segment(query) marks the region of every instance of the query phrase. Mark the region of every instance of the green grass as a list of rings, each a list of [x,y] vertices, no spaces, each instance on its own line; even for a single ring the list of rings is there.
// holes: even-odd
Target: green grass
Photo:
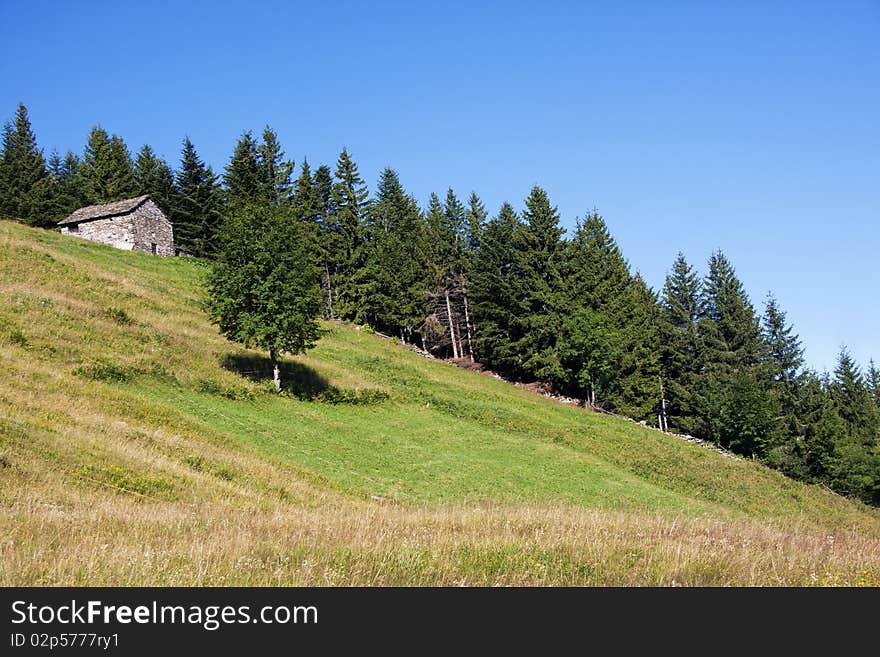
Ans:
[[[284,360],[285,394],[272,392],[265,355],[227,342],[208,321],[201,307],[203,264],[187,258],[154,258],[0,221],[0,354],[5,370],[0,380],[0,482],[0,501],[20,522],[21,504],[77,509],[79,505],[136,503],[165,505],[222,504],[251,513],[280,504],[304,510],[331,503],[341,509],[393,505],[433,513],[452,508],[509,509],[513,517],[524,509],[576,509],[711,522],[794,524],[814,532],[842,531],[880,538],[880,513],[819,488],[791,481],[755,462],[732,459],[632,423],[559,404],[493,378],[420,357],[395,343],[351,326],[329,323],[317,347],[305,355]],[[524,554],[515,544],[491,557],[513,563]],[[473,559],[473,544],[455,545],[454,559]],[[568,564],[568,553],[546,558],[554,564]],[[350,560],[352,546],[340,547]]]

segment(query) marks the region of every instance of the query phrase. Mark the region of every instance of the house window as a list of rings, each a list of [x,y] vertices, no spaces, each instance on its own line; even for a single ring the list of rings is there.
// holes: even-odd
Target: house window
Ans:
[[[156,243],[152,243],[151,246],[151,251],[153,255],[156,255],[157,253],[157,245]]]
[[[68,228],[68,232],[71,234],[79,234],[79,225],[77,224],[70,224]]]

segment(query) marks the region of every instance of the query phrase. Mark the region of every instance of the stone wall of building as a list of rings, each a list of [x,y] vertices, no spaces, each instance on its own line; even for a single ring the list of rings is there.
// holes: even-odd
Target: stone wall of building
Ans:
[[[125,250],[132,250],[135,244],[132,214],[83,222],[68,226],[63,226],[61,230],[62,234],[75,235],[89,240],[106,244]]]
[[[162,256],[174,256],[175,252],[172,223],[152,200],[147,200],[129,215],[133,222],[133,249]]]

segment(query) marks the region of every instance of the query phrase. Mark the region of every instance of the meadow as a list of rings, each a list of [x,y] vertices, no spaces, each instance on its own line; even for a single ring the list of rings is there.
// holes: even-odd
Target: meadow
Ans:
[[[880,512],[816,486],[795,482],[751,460],[736,460],[629,422],[554,402],[528,390],[413,353],[365,328],[329,322],[315,350],[283,361],[284,394],[272,391],[266,355],[227,342],[208,321],[202,307],[203,262],[188,258],[159,258],[115,249],[5,221],[0,226],[0,585],[880,585]]]

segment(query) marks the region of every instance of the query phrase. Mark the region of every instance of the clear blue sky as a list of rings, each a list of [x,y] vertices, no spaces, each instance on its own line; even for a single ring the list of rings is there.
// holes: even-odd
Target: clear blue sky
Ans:
[[[728,2],[320,3],[134,2],[90,3],[0,2],[0,118],[10,119],[19,100],[27,105],[42,147],[81,151],[88,129],[96,123],[123,136],[134,152],[146,142],[176,166],[182,136],[189,135],[206,161],[221,171],[241,130],[272,124],[295,162],[334,163],[339,150],[348,146],[372,188],[382,167],[394,166],[408,190],[422,200],[451,186],[463,197],[475,189],[494,213],[505,198],[519,208],[533,183],[546,187],[568,227],[594,205],[605,217],[631,264],[657,289],[679,249],[702,270],[710,252],[719,247],[731,258],[757,307],[772,288],[804,341],[810,366],[830,369],[843,342],[861,362],[880,357],[878,253],[880,249],[880,4],[877,0]]]

